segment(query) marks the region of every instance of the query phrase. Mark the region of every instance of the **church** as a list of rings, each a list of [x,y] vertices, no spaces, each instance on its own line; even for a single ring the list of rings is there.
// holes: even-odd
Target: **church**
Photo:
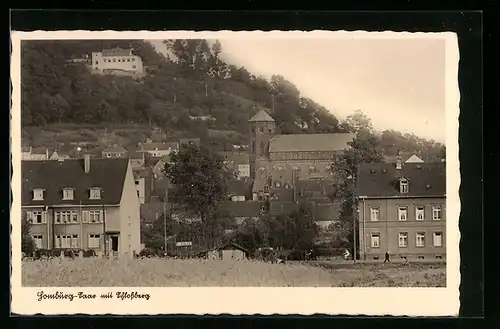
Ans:
[[[283,190],[296,190],[296,186],[299,181],[312,180],[332,180],[332,171],[331,164],[334,154],[349,147],[348,143],[355,138],[355,134],[349,133],[321,134],[277,134],[275,121],[265,110],[259,110],[249,121],[250,146],[249,151],[251,177],[254,183],[252,190],[254,200],[261,200],[268,196],[283,194]]]

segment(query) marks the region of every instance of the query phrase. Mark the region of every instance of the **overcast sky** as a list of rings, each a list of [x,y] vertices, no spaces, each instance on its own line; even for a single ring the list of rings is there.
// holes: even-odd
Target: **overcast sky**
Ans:
[[[412,132],[420,136],[445,142],[445,41],[434,39],[335,39],[327,38],[323,39],[231,38],[220,40],[222,47],[222,55],[227,62],[245,66],[251,73],[268,77],[274,74],[279,74],[295,84],[303,96],[308,97],[325,107],[341,119],[359,108],[372,118],[374,125],[377,129],[393,129],[403,132]]]

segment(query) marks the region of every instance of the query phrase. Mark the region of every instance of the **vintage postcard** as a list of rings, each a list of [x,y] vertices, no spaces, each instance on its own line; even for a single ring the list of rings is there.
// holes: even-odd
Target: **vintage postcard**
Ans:
[[[13,31],[11,71],[12,80],[11,145],[13,166],[12,185],[12,312],[19,314],[310,314],[447,316],[459,314],[459,194],[458,127],[459,105],[458,72],[459,50],[455,33],[420,33],[323,31],[171,32]]]

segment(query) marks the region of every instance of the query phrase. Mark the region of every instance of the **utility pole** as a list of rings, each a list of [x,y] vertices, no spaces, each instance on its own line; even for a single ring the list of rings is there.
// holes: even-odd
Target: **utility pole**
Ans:
[[[164,210],[164,251],[165,256],[167,256],[167,210],[168,192],[168,187],[166,187],[165,190]]]

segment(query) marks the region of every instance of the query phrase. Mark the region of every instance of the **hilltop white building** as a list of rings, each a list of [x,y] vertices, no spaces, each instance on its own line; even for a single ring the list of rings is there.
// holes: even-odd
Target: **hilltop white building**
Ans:
[[[106,72],[113,73],[111,72],[121,71],[138,74],[144,74],[144,68],[142,60],[140,57],[133,54],[131,49],[112,48],[114,49],[105,49],[101,52],[93,52],[92,55],[91,68],[95,71]]]

